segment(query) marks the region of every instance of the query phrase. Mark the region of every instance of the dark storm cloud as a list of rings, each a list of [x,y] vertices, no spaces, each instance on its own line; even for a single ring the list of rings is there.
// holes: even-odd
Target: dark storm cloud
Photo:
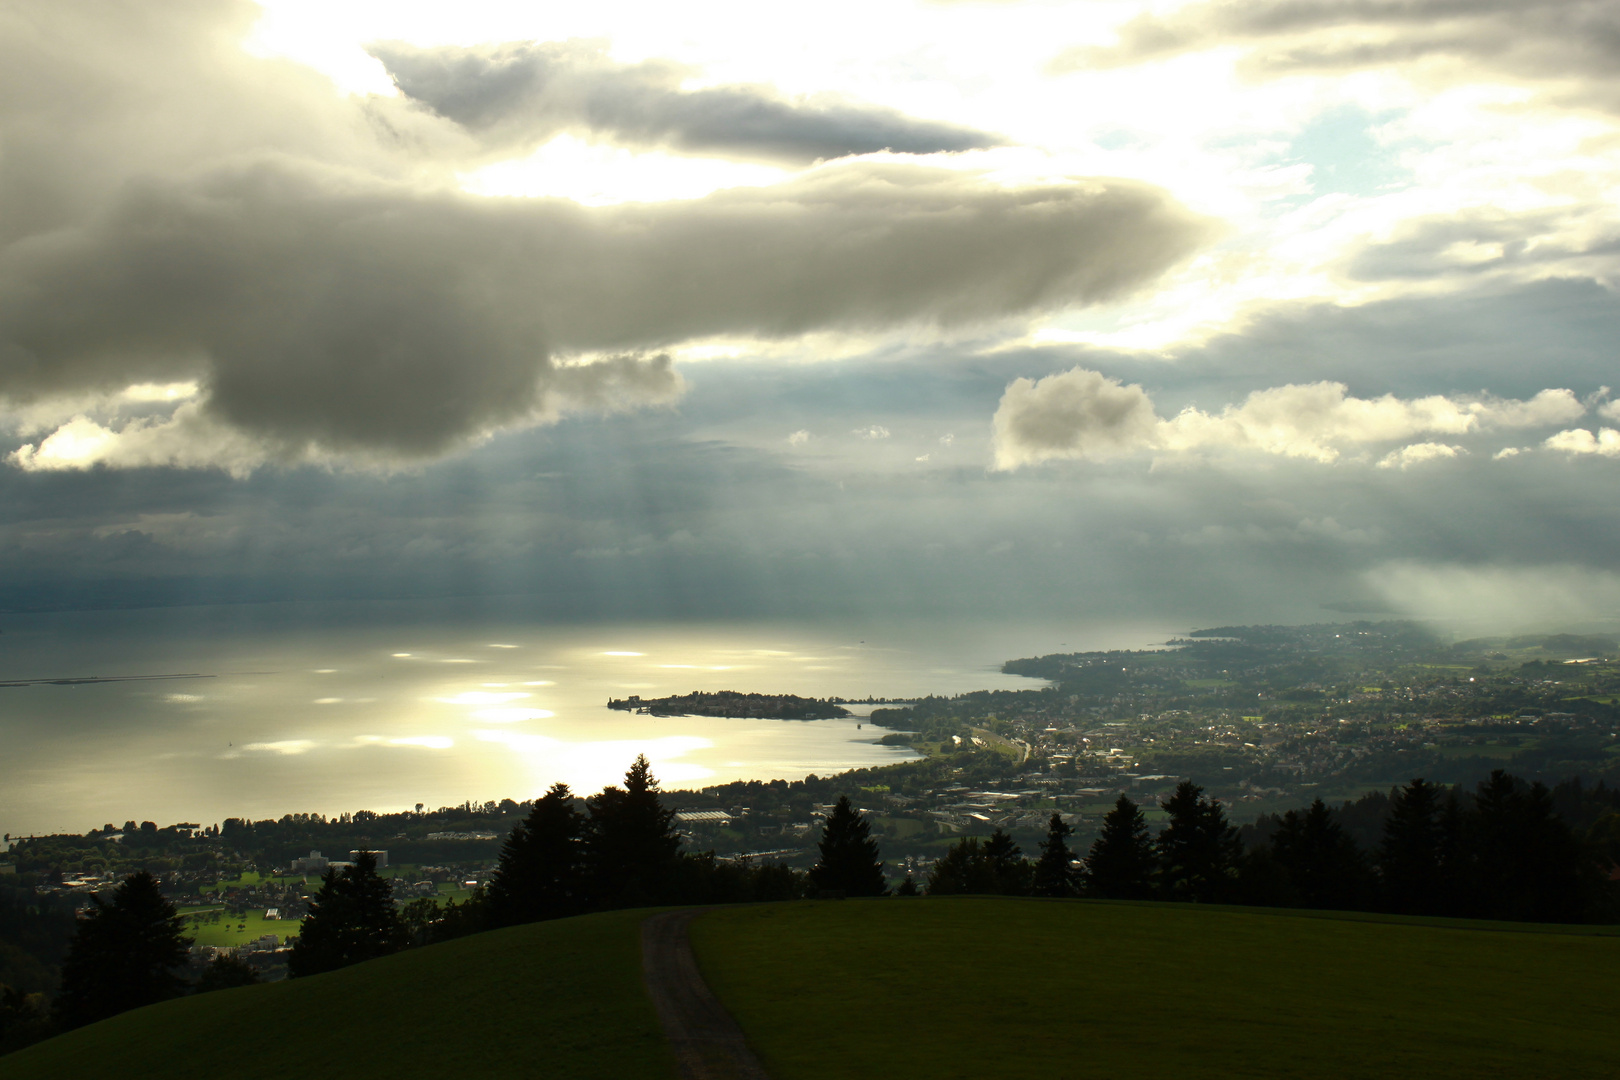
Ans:
[[[303,68],[246,57],[237,45],[255,10],[245,6],[105,4],[0,12],[0,376],[0,397],[14,404],[115,393],[135,383],[198,383],[198,394],[165,421],[150,418],[108,428],[83,418],[13,460],[32,468],[110,465],[221,465],[242,473],[264,460],[314,460],[337,452],[365,462],[432,456],[502,427],[587,411],[671,401],[680,380],[659,348],[700,336],[882,330],[909,323],[956,325],[1112,299],[1144,286],[1211,235],[1209,226],[1154,187],[1116,180],[1011,190],[965,172],[870,161],[825,167],[774,187],[725,191],[702,199],[593,208],[555,199],[478,199],[454,188],[468,138],[449,122],[392,99],[345,99]]]
[[[998,146],[998,137],[961,126],[912,118],[892,109],[827,97],[788,99],[766,86],[744,85],[682,90],[682,81],[694,74],[689,68],[659,59],[628,65],[611,60],[597,43],[571,42],[509,44],[484,48],[416,48],[395,42],[370,47],[403,93],[501,148],[530,148],[562,130],[576,130],[635,146],[666,146],[685,151],[803,163],[886,150],[922,154]]]
[[[189,184],[143,184],[82,226],[14,243],[0,253],[0,390],[17,398],[146,380],[201,379],[212,415],[279,443],[416,455],[436,453],[472,435],[558,407],[615,397],[667,400],[677,387],[667,363],[625,363],[558,369],[551,356],[595,350],[635,350],[713,334],[789,335],[820,329],[878,329],[910,320],[949,325],[1117,297],[1150,281],[1206,237],[1208,227],[1147,186],[1124,182],[1008,191],[951,171],[873,164],[845,166],[772,188],[734,190],[697,201],[590,209],[556,200],[484,200],[452,194],[431,196],[265,163],[215,172]]]
[[[1166,15],[1144,14],[1124,23],[1114,46],[1076,48],[1055,60],[1057,69],[1120,66],[1238,43],[1252,48],[1245,61],[1257,71],[1342,70],[1426,60],[1461,64],[1463,77],[1477,77],[1480,68],[1513,78],[1556,84],[1558,96],[1612,110],[1620,107],[1620,8],[1608,0],[1276,0],[1254,3],[1241,0],[1191,4]]]

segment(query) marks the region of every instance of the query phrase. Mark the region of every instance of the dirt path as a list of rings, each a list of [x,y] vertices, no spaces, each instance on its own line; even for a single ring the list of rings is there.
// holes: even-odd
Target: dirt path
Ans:
[[[706,909],[660,913],[642,921],[643,976],[666,1037],[676,1057],[682,1080],[770,1080],[767,1073],[746,1043],[742,1031],[706,985],[698,969],[690,943],[688,928],[691,919]]]

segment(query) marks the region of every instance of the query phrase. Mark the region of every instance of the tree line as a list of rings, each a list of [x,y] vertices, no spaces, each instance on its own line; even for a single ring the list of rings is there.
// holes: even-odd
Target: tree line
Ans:
[[[1612,851],[1580,835],[1557,815],[1549,789],[1496,770],[1470,794],[1416,779],[1391,794],[1377,845],[1369,850],[1359,845],[1321,798],[1277,818],[1257,844],[1246,846],[1218,800],[1206,798],[1201,787],[1186,780],[1162,806],[1167,820],[1156,835],[1150,832],[1143,809],[1122,794],[1082,863],[1071,863],[1065,839],[1072,831],[1054,813],[1038,860],[1026,860],[1013,840],[998,830],[986,841],[965,837],[934,865],[926,884],[929,893],[986,893],[1199,902],[1347,910],[1537,922],[1612,921],[1619,917]]]
[[[986,894],[1248,904],[1552,922],[1617,919],[1613,854],[1584,841],[1554,810],[1550,792],[1497,770],[1471,794],[1416,779],[1391,795],[1376,848],[1361,847],[1322,800],[1282,815],[1256,844],[1246,846],[1221,805],[1188,780],[1162,805],[1167,820],[1155,836],[1140,806],[1121,795],[1083,861],[1068,846],[1074,830],[1055,812],[1033,859],[999,828],[989,838],[963,837],[934,864],[921,886],[907,874],[895,895]],[[369,851],[326,873],[289,953],[289,977],[305,977],[463,934],[615,908],[890,894],[880,851],[866,818],[842,795],[824,822],[815,865],[804,874],[782,865],[717,860],[713,852],[686,852],[645,757],[637,757],[623,781],[579,803],[565,784],[553,785],[506,838],[490,882],[462,903],[418,899],[400,908]],[[41,995],[0,986],[0,1051],[166,998],[258,981],[249,965],[222,955],[189,982],[184,976],[190,946],[181,917],[145,871],[130,876],[80,917],[62,966],[61,987],[48,1010]]]

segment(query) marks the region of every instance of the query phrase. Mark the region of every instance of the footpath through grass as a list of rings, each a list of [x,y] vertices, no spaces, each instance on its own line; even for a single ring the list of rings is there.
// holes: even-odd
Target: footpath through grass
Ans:
[[[648,912],[628,910],[492,932],[392,956],[326,975],[184,998],[127,1013],[0,1058],[3,1080],[60,1080],[67,1077],[116,1076],[123,1080],[281,1079],[314,1068],[348,1080],[457,1076],[594,1080],[673,1079],[676,1071],[641,983],[639,923]]]
[[[1582,932],[1516,932],[1501,925],[1317,918],[1186,905],[1147,905],[964,898],[783,904],[717,909],[692,923],[693,942],[706,980],[736,1016],[775,1080],[884,1078],[1071,1078],[1145,1076],[1252,1078],[1523,1077],[1612,1078],[1620,1074],[1620,1006],[1613,991],[1620,964],[1620,938]]]

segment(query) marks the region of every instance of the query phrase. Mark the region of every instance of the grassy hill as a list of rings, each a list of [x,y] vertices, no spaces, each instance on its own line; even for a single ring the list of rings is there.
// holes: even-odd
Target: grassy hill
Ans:
[[[1611,994],[1620,946],[1614,931],[1155,905],[942,898],[763,905],[718,909],[693,922],[693,940],[707,979],[740,1022],[776,1079],[1191,1076],[1200,1078],[1450,1076],[1613,1077],[1620,1058],[1620,1011]],[[640,981],[638,923],[645,912],[617,912],[481,935],[310,979],[212,994],[138,1010],[0,1060],[4,1080],[110,1073],[131,1078],[277,1077],[319,1066],[349,1078],[472,1075],[563,1078],[674,1076]]]
[[[483,934],[362,964],[326,975],[183,998],[127,1013],[0,1058],[0,1079],[59,1080],[67,1077],[109,1075],[125,1080],[256,1080],[314,1073],[356,1080],[464,1076],[597,1080],[623,1080],[628,1077],[675,1078],[675,1068],[641,984],[639,923],[645,911],[607,913]]]
[[[1507,924],[1341,917],[1194,906],[940,898],[748,907],[717,911],[692,923],[693,942],[708,982],[737,1018],[775,1080],[846,1077],[1010,1078],[1164,1076],[1212,1078],[1585,1077],[1620,1076],[1620,1008],[1611,992],[1620,958],[1620,936],[1594,936],[1590,928],[1529,928]]]

